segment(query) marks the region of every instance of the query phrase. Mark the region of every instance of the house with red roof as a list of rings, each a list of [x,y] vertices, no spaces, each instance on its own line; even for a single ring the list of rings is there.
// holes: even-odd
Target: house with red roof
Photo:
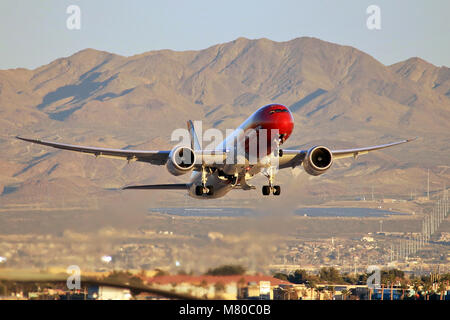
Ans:
[[[145,283],[159,289],[170,291],[174,290],[176,293],[188,294],[198,298],[219,299],[273,299],[273,289],[281,285],[288,285],[291,283],[270,276],[260,275],[229,275],[223,276],[201,275],[197,276],[193,275],[162,275],[144,279]]]

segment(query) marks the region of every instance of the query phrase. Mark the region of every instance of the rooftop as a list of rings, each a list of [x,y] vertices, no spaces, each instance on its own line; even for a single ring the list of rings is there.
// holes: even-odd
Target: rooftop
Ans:
[[[232,283],[238,283],[242,278],[244,283],[264,281],[270,281],[271,285],[290,284],[289,282],[278,279],[271,276],[257,275],[234,275],[220,276],[202,275],[198,276],[190,275],[165,275],[145,279],[150,284],[170,284],[174,283],[178,284],[183,283],[199,284],[203,282],[210,284],[221,283],[225,284]]]

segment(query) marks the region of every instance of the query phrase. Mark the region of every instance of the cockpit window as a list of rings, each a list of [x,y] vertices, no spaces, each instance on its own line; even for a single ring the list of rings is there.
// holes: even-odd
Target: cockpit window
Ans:
[[[286,109],[273,109],[271,110],[270,110],[269,114],[284,112],[288,112],[288,110]]]

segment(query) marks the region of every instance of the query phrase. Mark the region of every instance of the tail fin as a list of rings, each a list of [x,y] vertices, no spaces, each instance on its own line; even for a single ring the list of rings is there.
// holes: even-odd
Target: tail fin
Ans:
[[[194,151],[201,150],[201,145],[197,136],[193,122],[190,120],[187,121],[187,126],[190,134],[191,142],[191,147]]]

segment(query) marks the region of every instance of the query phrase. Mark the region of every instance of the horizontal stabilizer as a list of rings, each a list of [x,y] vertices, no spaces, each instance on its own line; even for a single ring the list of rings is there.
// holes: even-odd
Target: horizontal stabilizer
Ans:
[[[128,186],[123,188],[123,190],[128,189],[148,189],[165,190],[169,189],[176,190],[184,190],[188,189],[188,185],[186,184],[158,184],[154,185],[146,185]]]

